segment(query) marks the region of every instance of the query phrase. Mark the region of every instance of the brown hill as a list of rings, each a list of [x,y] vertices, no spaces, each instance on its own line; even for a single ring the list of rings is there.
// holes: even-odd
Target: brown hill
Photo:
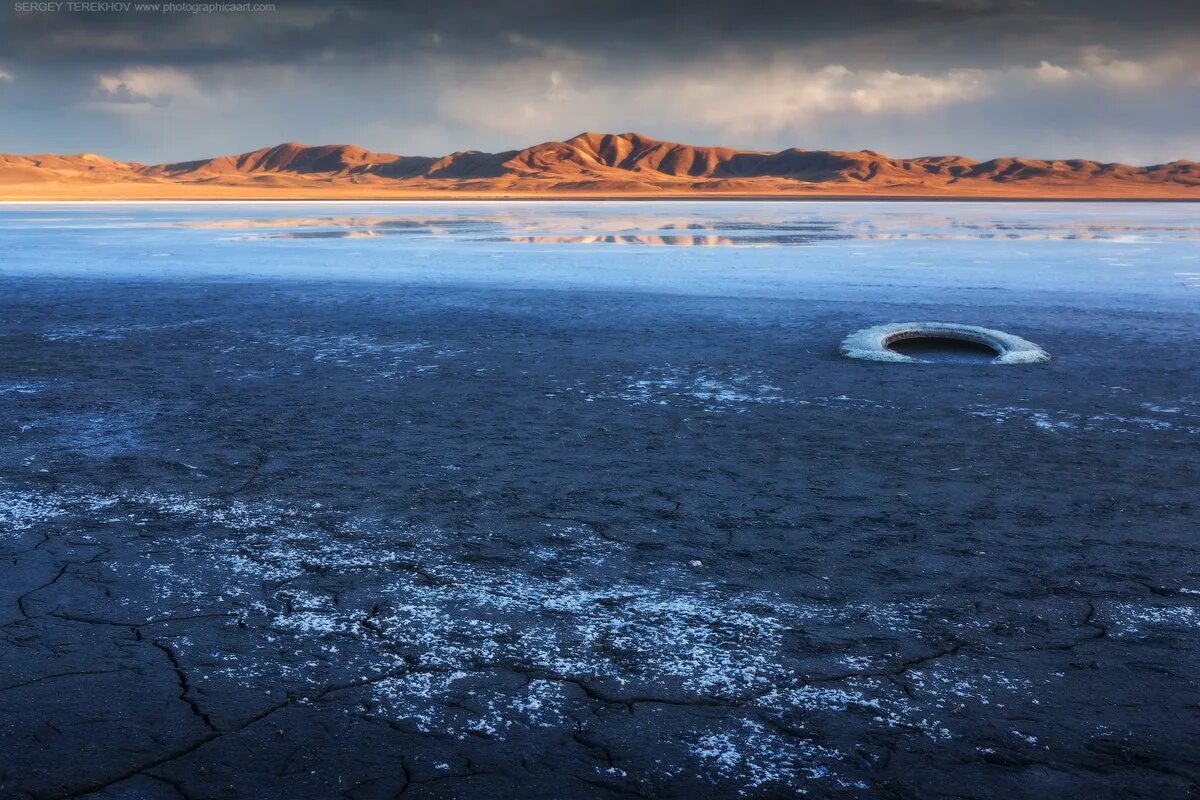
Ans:
[[[115,161],[92,153],[73,155],[18,155],[0,154],[0,189],[5,184],[19,183],[24,181],[37,182],[73,181],[88,182],[106,182],[114,180],[137,180],[144,168],[141,164]]]
[[[353,145],[308,146],[291,142],[242,154],[153,166],[111,160],[93,154],[20,156],[0,155],[0,197],[11,199],[133,197],[383,197],[457,194],[484,195],[682,196],[704,194],[747,196],[823,196],[1188,198],[1200,200],[1200,164],[1184,160],[1144,167],[1073,159],[1050,161],[1011,157],[978,162],[955,155],[896,159],[871,151],[810,151],[794,148],[778,152],[742,151],[720,147],[700,147],[652,139],[637,133],[613,134],[583,133],[573,138],[500,153],[458,152],[438,158],[372,152]]]

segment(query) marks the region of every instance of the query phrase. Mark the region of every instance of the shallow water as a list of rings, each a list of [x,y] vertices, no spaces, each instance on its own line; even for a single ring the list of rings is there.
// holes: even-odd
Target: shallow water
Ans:
[[[624,792],[663,797],[896,796],[1048,797],[1190,797],[1200,770],[1194,679],[1200,624],[1199,396],[1192,345],[1200,318],[1200,227],[1191,204],[696,203],[320,204],[0,205],[0,719],[0,793],[33,796],[473,797],[592,797]],[[840,358],[840,338],[859,327],[911,319],[1002,328],[1048,349],[1049,365],[879,364]]]
[[[1003,302],[1022,292],[1021,302],[1042,305],[1085,302],[1101,305],[1190,307],[1200,286],[1200,227],[1193,204],[1179,203],[721,203],[510,202],[512,203],[395,203],[212,203],[45,205],[0,205],[0,274],[180,279],[244,278],[366,280],[427,284],[464,283],[511,287],[586,288],[720,295],[928,301],[932,293],[977,304]]]

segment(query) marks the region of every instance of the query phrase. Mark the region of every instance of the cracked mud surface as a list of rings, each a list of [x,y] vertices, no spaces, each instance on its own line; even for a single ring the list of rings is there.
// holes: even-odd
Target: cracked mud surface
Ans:
[[[6,279],[0,309],[0,794],[6,798],[230,798],[759,797],[1196,797],[1200,772],[1198,471],[1200,392],[1186,347],[1194,316],[1000,309],[991,314],[1059,356],[1051,365],[1017,369],[951,365],[901,369],[840,359],[840,336],[879,316],[869,304],[325,283],[53,281]],[[963,309],[896,303],[893,319],[949,316]],[[1103,353],[1086,345],[1103,325]]]

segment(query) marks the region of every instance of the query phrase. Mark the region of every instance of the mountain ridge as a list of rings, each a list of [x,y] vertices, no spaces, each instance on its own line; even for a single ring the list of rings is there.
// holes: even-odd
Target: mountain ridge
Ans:
[[[461,151],[441,156],[410,156],[370,151],[354,144],[307,145],[292,141],[239,154],[152,165],[112,160],[95,154],[0,155],[0,196],[18,199],[30,195],[122,196],[196,196],[253,192],[314,196],[421,194],[555,194],[663,196],[713,194],[760,197],[822,195],[972,196],[1023,197],[1063,196],[1200,198],[1200,164],[1186,159],[1146,166],[1080,159],[1046,160],[1012,156],[979,161],[956,155],[893,158],[871,150],[850,151],[791,148],[775,152],[692,145],[656,139],[634,132],[617,134],[584,132],[570,138],[502,152]]]

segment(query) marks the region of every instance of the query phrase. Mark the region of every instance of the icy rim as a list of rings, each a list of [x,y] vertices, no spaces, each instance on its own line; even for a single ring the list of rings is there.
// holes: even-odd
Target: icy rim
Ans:
[[[1023,364],[1048,362],[1052,359],[1045,350],[1030,341],[1003,331],[978,326],[941,322],[909,322],[880,325],[860,330],[847,337],[840,346],[842,354],[851,358],[874,361],[904,363],[929,363],[891,350],[888,345],[908,338],[949,338],[982,344],[996,351],[998,355],[991,364]]]

